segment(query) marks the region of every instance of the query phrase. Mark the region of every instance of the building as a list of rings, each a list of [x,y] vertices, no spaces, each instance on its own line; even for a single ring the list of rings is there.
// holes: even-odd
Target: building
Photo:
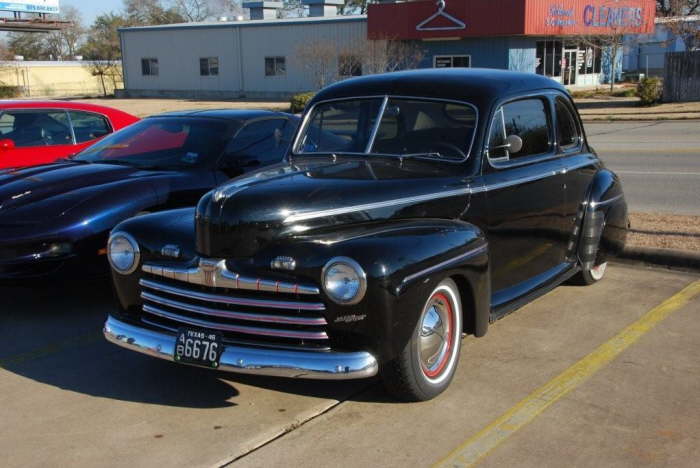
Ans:
[[[673,31],[689,32],[694,29],[699,32],[687,35],[691,37],[691,42],[695,42],[690,48],[694,50],[700,50],[700,14],[682,17],[668,17],[656,18],[653,34],[635,35],[626,37],[625,44],[625,52],[623,62],[623,69],[627,72],[652,76],[663,76],[664,72],[666,53],[683,52],[688,49],[686,42]]]
[[[332,75],[335,79],[366,73],[369,67],[363,61],[362,50],[368,50],[380,41],[397,40],[421,49],[422,58],[415,67],[480,67],[508,69],[543,74],[570,86],[596,85],[609,80],[612,60],[609,50],[599,38],[629,34],[648,34],[654,31],[655,0],[492,0],[382,1],[369,6],[367,15],[335,16],[340,0],[303,0],[309,7],[309,18],[276,19],[276,9],[282,7],[280,2],[259,1],[243,3],[251,12],[251,21],[181,24],[162,26],[129,28],[121,30],[126,96],[165,96],[279,98],[298,92],[318,88],[320,74]],[[330,61],[325,57],[330,49],[334,55]],[[622,61],[620,52],[613,60]]]

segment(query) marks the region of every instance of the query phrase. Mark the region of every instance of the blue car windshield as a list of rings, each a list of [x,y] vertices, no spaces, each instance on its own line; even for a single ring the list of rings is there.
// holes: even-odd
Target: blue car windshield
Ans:
[[[101,163],[121,164],[146,168],[185,168],[202,167],[212,165],[223,152],[228,142],[240,126],[238,122],[209,119],[178,117],[156,117],[142,120],[108,136],[74,156],[73,160]]]

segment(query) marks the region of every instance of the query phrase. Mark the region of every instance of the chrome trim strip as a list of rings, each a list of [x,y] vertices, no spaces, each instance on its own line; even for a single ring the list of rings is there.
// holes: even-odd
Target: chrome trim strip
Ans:
[[[150,305],[144,304],[142,308],[144,312],[181,323],[198,327],[245,334],[274,337],[299,339],[306,340],[325,340],[329,338],[325,331],[310,332],[289,330],[263,328],[225,324],[178,315]]]
[[[231,319],[269,323],[287,324],[311,326],[327,325],[327,321],[322,317],[298,317],[267,314],[260,314],[225,310],[217,309],[185,303],[158,296],[148,292],[141,292],[141,298],[147,301],[159,304],[165,306],[203,315]]]
[[[180,288],[145,279],[141,279],[139,283],[142,287],[165,293],[187,298],[216,303],[225,304],[269,308],[277,309],[298,310],[321,311],[325,310],[325,305],[322,303],[311,303],[291,301],[281,301],[234,297],[212,294]]]
[[[473,190],[469,187],[465,188],[448,191],[403,198],[359,205],[350,206],[326,210],[303,213],[296,213],[289,216],[284,219],[283,223],[287,224],[317,218],[345,214],[354,212],[371,210],[388,207],[437,199],[470,194]]]
[[[380,127],[381,123],[383,119],[386,108],[389,98],[388,96],[385,96],[383,100],[380,108],[378,114],[377,121],[376,121],[365,149],[365,153],[370,153],[373,146]]]
[[[237,273],[227,270],[225,259],[212,259],[202,258],[199,262],[199,266],[194,268],[183,268],[164,266],[153,264],[144,264],[142,270],[147,273],[188,283],[210,287],[279,293],[286,293],[308,295],[320,295],[320,290],[313,286],[290,283],[243,276]]]
[[[569,171],[595,164],[595,159],[589,159],[589,160],[573,164],[560,168],[555,171],[550,171],[532,176],[522,177],[515,179],[482,186],[475,186],[459,189],[416,196],[358,205],[305,213],[295,213],[285,218],[282,223],[286,224],[329,216],[333,216],[355,212],[384,208],[392,206],[433,200],[442,198],[486,192],[506,188],[511,186],[538,180],[556,175],[563,174]]]
[[[609,205],[623,197],[623,194],[618,194],[618,195],[606,200],[598,202],[591,202],[589,206],[593,209],[597,209],[598,207],[605,206]]]
[[[402,285],[415,279],[441,269],[451,264],[477,256],[487,251],[489,246],[483,245],[479,247],[442,262],[410,275],[406,277],[402,280]]]
[[[338,380],[355,379],[372,377],[378,373],[378,363],[375,357],[367,352],[337,352],[299,351],[270,349],[241,346],[226,345],[220,360],[218,370],[241,373],[282,377],[316,379]],[[162,359],[172,361],[175,347],[175,336],[128,324],[109,316],[104,326],[103,333],[107,340],[121,347]]]

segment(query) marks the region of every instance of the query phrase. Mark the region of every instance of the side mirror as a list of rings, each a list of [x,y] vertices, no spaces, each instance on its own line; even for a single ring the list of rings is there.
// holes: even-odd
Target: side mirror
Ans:
[[[13,140],[8,138],[4,139],[0,139],[0,151],[7,151],[15,149],[15,144]]]
[[[506,149],[510,153],[517,153],[521,151],[523,146],[523,140],[519,136],[515,135],[508,135],[505,140],[505,144],[501,145],[493,146],[489,147],[489,151],[500,149]]]

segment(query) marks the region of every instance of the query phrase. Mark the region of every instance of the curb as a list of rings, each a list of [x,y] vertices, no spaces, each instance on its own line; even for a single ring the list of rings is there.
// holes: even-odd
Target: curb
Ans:
[[[625,248],[618,258],[622,260],[627,260],[662,266],[695,270],[700,271],[700,253],[671,249],[635,247],[633,248]]]

